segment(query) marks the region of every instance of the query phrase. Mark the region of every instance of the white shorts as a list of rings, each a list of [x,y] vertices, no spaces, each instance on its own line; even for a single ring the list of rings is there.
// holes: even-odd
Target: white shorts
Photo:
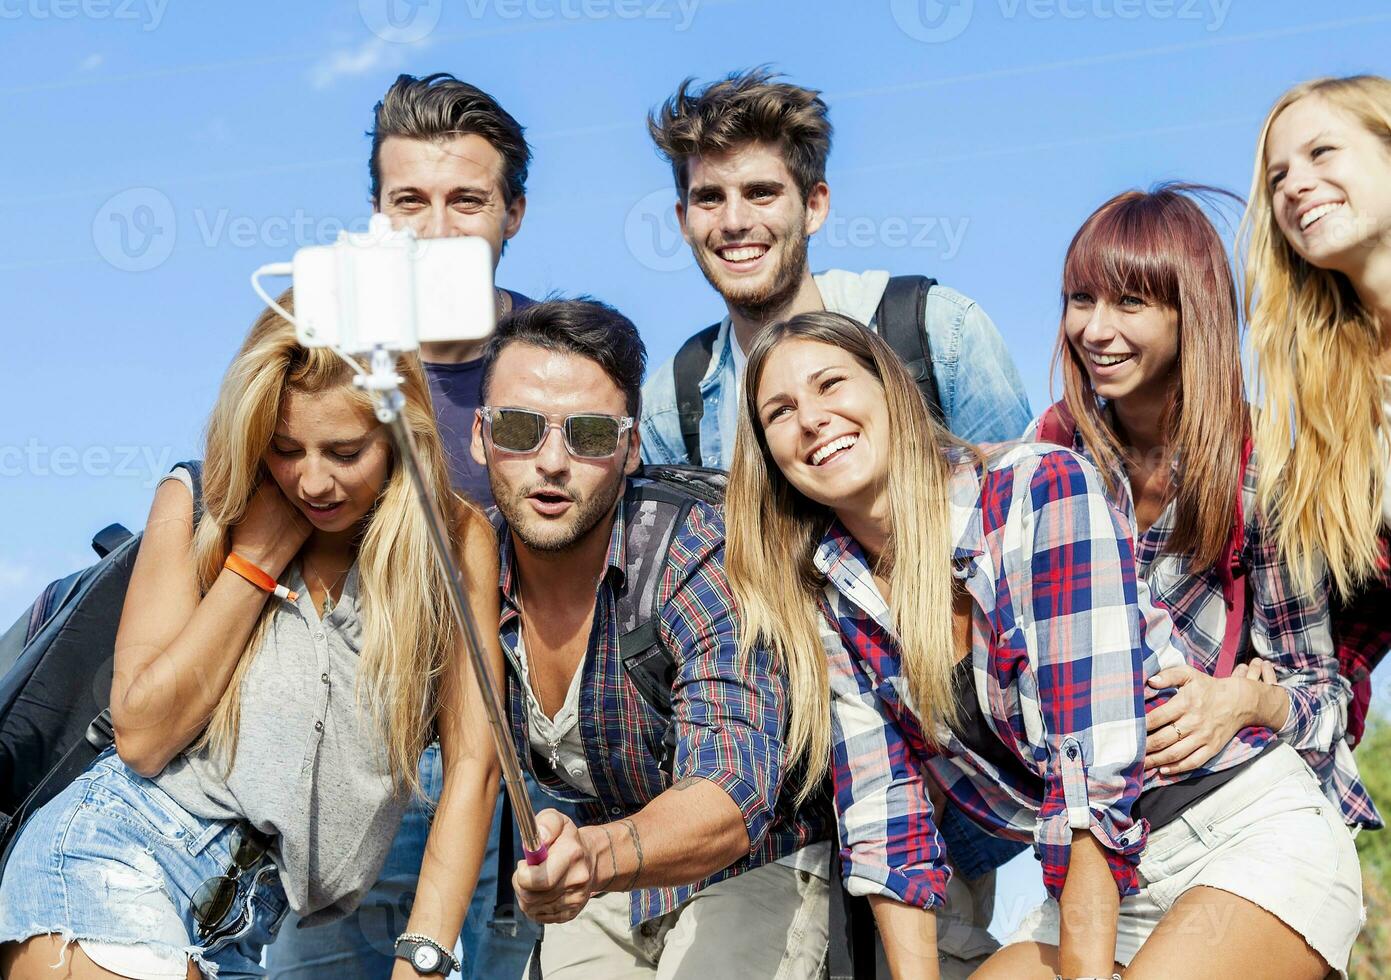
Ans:
[[[1121,901],[1115,960],[1127,966],[1160,921],[1184,892],[1199,886],[1219,889],[1239,896],[1268,911],[1291,928],[1343,978],[1363,920],[1361,871],[1352,836],[1342,821],[1338,808],[1323,795],[1316,777],[1294,750],[1282,744],[1262,755],[1237,776],[1183,813],[1178,819],[1151,834],[1139,865],[1141,891]],[[1060,929],[1058,903],[1051,898],[1027,915],[1010,942],[1032,942],[1058,946]],[[1210,924],[1195,923],[1195,931],[1206,933]]]

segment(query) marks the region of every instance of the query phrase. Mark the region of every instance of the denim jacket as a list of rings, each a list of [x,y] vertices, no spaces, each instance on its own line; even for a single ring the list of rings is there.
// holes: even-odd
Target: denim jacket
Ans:
[[[1004,441],[1019,438],[1032,417],[1020,377],[998,329],[974,301],[947,287],[936,285],[928,292],[924,322],[945,421],[955,435],[975,443]],[[710,366],[700,384],[705,409],[700,436],[703,460],[688,461],[680,427],[672,360],[660,366],[643,388],[641,428],[643,462],[655,464],[697,463],[726,470],[732,457],[739,393],[733,354],[730,318],[725,316],[715,341]],[[889,273],[881,270],[858,273],[832,269],[813,277],[826,309],[852,317],[877,329],[873,317],[889,279]]]

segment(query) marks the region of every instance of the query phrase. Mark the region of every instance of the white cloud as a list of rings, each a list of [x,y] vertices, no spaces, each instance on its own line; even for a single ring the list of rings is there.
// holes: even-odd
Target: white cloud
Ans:
[[[316,90],[326,90],[342,78],[354,77],[373,72],[396,60],[396,53],[391,50],[393,46],[378,38],[373,38],[356,49],[340,49],[319,62],[310,71],[310,82]]]
[[[85,58],[79,65],[79,71],[86,72],[93,71],[102,66],[105,60],[105,55],[98,53],[93,53]]]

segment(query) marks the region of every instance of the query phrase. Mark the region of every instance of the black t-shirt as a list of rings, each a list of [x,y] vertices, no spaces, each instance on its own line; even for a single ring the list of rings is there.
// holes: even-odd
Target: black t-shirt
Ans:
[[[482,357],[468,362],[449,364],[423,362],[429,383],[439,430],[446,452],[453,486],[485,508],[494,504],[485,467],[475,462],[471,454],[472,427],[476,409],[481,405]],[[507,289],[514,311],[533,304],[533,300]]]

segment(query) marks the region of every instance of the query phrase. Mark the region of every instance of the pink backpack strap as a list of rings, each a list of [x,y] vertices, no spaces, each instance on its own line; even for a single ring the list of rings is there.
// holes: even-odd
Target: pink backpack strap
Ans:
[[[1227,613],[1223,641],[1214,673],[1215,678],[1227,677],[1232,674],[1246,629],[1247,570],[1243,559],[1246,531],[1244,508],[1244,481],[1252,450],[1252,444],[1249,433],[1243,439],[1231,537],[1226,558],[1219,567]]]
[[[1040,419],[1038,430],[1038,441],[1060,445],[1069,449],[1073,448],[1077,429],[1075,420],[1063,401],[1058,401],[1045,410]]]

